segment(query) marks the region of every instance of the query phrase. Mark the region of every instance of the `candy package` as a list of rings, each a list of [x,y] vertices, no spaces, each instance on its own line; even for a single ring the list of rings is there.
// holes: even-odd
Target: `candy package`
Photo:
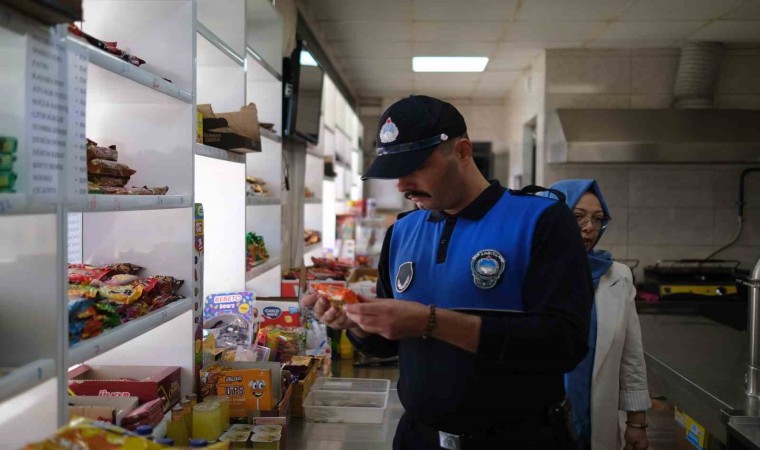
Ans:
[[[306,333],[304,328],[286,328],[275,326],[268,326],[263,328],[258,332],[256,343],[260,346],[264,346],[270,348],[270,360],[280,362],[287,362],[291,360],[293,356],[300,355],[304,353]]]
[[[333,305],[342,310],[344,304],[350,304],[359,303],[359,299],[356,293],[350,289],[335,285],[319,283],[312,283],[311,286],[315,293],[325,298]]]
[[[130,177],[136,173],[135,170],[124,164],[114,161],[99,159],[96,159],[88,161],[88,174],[101,175],[105,175],[115,177]]]
[[[166,447],[135,435],[119,427],[103,422],[97,422],[83,418],[75,418],[67,425],[58,430],[55,435],[41,442],[27,445],[23,450],[68,450],[72,449],[83,450],[159,450]]]

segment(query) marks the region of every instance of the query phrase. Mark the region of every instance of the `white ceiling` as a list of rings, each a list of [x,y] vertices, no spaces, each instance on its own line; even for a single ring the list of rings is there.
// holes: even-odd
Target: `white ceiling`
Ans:
[[[547,48],[586,48],[677,47],[686,40],[711,40],[734,43],[760,42],[760,0],[305,0],[328,49],[360,98],[408,95],[413,92],[446,97],[491,98],[504,96],[519,75]],[[487,56],[491,58],[485,72],[477,74],[425,74],[412,72],[412,56]]]

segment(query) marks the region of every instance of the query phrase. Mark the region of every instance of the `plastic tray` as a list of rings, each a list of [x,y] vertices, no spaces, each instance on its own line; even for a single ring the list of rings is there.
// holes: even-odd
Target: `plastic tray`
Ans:
[[[357,392],[312,390],[303,402],[303,406],[306,420],[310,422],[337,423],[383,423],[384,415],[388,402],[388,392]]]
[[[331,391],[354,392],[388,393],[390,386],[390,380],[384,379],[369,379],[319,377],[316,380],[311,390],[318,391]]]

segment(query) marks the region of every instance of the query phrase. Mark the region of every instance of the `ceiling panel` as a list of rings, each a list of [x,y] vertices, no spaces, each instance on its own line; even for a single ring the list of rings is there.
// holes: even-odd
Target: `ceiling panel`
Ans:
[[[360,42],[350,41],[348,42],[338,42],[330,43],[329,45],[336,57],[372,58],[376,57],[381,58],[412,58],[412,45],[408,42]]]
[[[609,20],[614,18],[622,12],[629,4],[631,0],[575,0],[571,1],[543,0],[526,0],[517,15],[517,20],[522,21],[540,22],[553,21],[586,21]]]
[[[726,42],[756,42],[760,41],[760,21],[728,21],[720,20],[712,23],[689,36],[689,40],[712,40]]]
[[[380,71],[402,69],[406,69],[411,71],[412,66],[412,62],[410,58],[371,58],[367,57],[359,58],[351,58],[341,57],[336,59],[337,63],[343,67],[348,68],[354,68],[358,70],[375,70]]]
[[[455,19],[466,21],[502,21],[511,20],[517,5],[517,0],[504,0],[500,1],[488,0],[469,0],[463,4],[462,0],[416,0],[413,2],[414,8],[414,21],[449,21]]]
[[[742,20],[755,19],[760,19],[760,1],[756,0],[745,0],[745,3],[738,7],[738,8],[721,17],[724,19],[738,19]]]
[[[413,45],[414,56],[489,56],[497,49],[498,45],[496,42],[448,42],[444,43],[434,42],[415,42]]]
[[[685,20],[714,19],[733,10],[741,4],[743,0],[640,0],[622,13],[622,19],[635,21],[642,20]]]
[[[517,78],[518,78],[522,71],[518,71],[488,72],[488,71],[481,74],[480,81],[479,79],[480,84],[493,85],[505,84],[509,84]]]
[[[673,39],[642,39],[640,40],[595,40],[589,43],[588,42],[588,47],[602,49],[650,49],[673,48],[678,46],[679,40]]]
[[[414,40],[418,42],[437,42],[441,43],[458,42],[497,42],[502,36],[505,26],[505,22],[473,22],[451,21],[438,21],[434,22],[415,22],[414,27]]]
[[[701,27],[705,25],[705,21],[685,21],[681,22],[617,22],[612,24],[598,36],[598,40],[610,41],[619,40],[638,41],[645,40],[665,40],[669,39],[676,40],[685,38]]]
[[[381,22],[405,20],[412,20],[413,8],[412,2],[405,0],[384,0],[380,2],[373,0],[309,0],[309,7],[318,20],[373,20]]]
[[[448,83],[456,84],[465,83],[469,83],[476,84],[480,79],[482,73],[413,73],[415,83],[430,84],[442,84],[444,85]]]
[[[505,40],[507,42],[545,42],[549,41],[572,42],[580,42],[590,39],[598,34],[607,25],[603,22],[516,22],[509,25]]]
[[[320,26],[327,41],[360,41],[383,42],[397,42],[410,41],[412,37],[412,22],[389,22],[385,23],[371,22],[320,22]]]

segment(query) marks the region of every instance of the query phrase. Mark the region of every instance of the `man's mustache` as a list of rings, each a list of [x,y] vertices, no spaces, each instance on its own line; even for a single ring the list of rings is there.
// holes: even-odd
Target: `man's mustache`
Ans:
[[[432,196],[431,195],[423,191],[406,191],[403,196],[407,199],[411,199],[411,197],[426,197],[430,198]]]

